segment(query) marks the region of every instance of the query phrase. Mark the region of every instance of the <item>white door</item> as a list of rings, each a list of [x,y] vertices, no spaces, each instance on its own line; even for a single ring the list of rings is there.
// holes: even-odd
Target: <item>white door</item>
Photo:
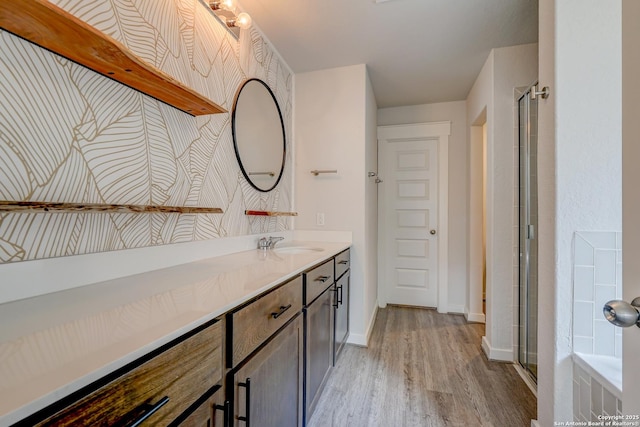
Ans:
[[[622,107],[623,117],[622,121],[623,137],[623,284],[624,301],[629,302],[640,295],[640,192],[637,187],[640,182],[640,136],[640,109],[637,104],[640,97],[640,82],[637,78],[640,74],[640,27],[637,23],[640,19],[640,3],[636,0],[624,0],[622,12],[623,18],[622,54],[623,60],[623,103]],[[634,326],[623,330],[623,413],[629,416],[640,416],[640,329]],[[629,421],[638,423],[638,418]]]
[[[443,234],[440,211],[441,192],[439,166],[441,138],[430,123],[417,125],[383,126],[378,128],[379,150],[379,175],[382,180],[379,189],[379,297],[381,305],[394,304],[428,307],[437,307],[443,311],[448,311],[440,303],[440,294],[439,281],[442,277],[439,264],[442,253],[439,241],[446,238],[446,226]],[[442,130],[438,126],[448,129],[448,124],[435,124],[437,132]]]

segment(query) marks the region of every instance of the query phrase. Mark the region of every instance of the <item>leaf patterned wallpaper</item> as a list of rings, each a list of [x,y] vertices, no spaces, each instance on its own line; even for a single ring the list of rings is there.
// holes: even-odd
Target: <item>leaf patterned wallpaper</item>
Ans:
[[[278,187],[269,193],[256,192],[244,179],[235,158],[229,113],[196,117],[187,114],[0,30],[0,200],[221,207],[225,214],[0,213],[0,262],[20,261],[276,231],[292,228],[289,217],[249,217],[244,215],[244,209],[292,211],[292,158],[288,148],[284,175]],[[262,35],[254,29],[242,30],[240,40],[233,38],[201,0],[52,0],[55,4],[124,44],[137,55],[230,111],[235,94],[243,80],[255,77],[264,80],[274,92],[283,114],[288,145],[290,149],[292,106],[292,75]]]

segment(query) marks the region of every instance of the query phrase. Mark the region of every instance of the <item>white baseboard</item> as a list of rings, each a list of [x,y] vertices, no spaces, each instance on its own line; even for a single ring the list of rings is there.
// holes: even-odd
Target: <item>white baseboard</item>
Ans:
[[[541,427],[538,421],[536,420],[531,420],[531,427]]]
[[[470,313],[466,311],[464,312],[465,318],[468,322],[482,323],[486,323],[486,318],[484,313]]]
[[[378,307],[378,301],[376,301],[373,312],[366,330],[364,334],[360,334],[350,333],[348,338],[347,343],[363,347],[368,347],[368,343],[374,326],[377,315]]]
[[[460,314],[464,314],[464,306],[462,305],[449,305],[447,308],[449,313]]]
[[[500,361],[512,362],[514,361],[512,349],[499,349],[491,347],[485,335],[482,338],[482,344],[481,346],[485,354],[489,360]]]

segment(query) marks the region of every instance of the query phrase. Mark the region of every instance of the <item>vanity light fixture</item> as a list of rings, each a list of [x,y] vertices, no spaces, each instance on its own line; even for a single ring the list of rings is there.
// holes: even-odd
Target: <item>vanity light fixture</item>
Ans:
[[[246,29],[250,27],[252,23],[252,19],[249,14],[243,12],[236,15],[236,9],[235,0],[210,0],[208,3],[210,8],[212,9],[215,15],[228,30],[233,34],[235,38],[239,38],[239,29]]]
[[[211,0],[213,1],[209,1],[209,6],[210,6],[212,10],[217,10],[221,9],[228,10],[233,12],[235,8],[235,2],[232,0]]]

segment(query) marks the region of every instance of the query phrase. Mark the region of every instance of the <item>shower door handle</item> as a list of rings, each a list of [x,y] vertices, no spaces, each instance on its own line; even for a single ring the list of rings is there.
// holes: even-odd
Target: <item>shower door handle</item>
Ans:
[[[606,303],[603,308],[604,317],[612,324],[619,327],[630,327],[634,325],[640,327],[640,297],[636,297],[630,304],[621,300],[613,300]]]

